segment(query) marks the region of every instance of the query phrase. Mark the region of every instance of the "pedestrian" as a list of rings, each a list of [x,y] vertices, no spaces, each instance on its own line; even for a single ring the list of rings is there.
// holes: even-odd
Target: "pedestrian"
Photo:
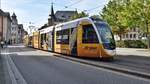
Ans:
[[[4,44],[4,42],[2,40],[1,42],[0,45],[1,43],[1,48],[3,48]]]
[[[7,45],[7,41],[4,41],[5,47],[6,49]]]

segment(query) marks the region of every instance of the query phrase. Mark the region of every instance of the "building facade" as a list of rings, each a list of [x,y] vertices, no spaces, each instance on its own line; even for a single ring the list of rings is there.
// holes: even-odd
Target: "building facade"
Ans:
[[[146,34],[142,33],[140,29],[138,28],[133,28],[131,29],[126,33],[121,36],[122,38],[122,40],[137,40],[146,39]],[[117,35],[113,36],[115,37],[115,40],[120,40],[119,36]]]
[[[18,43],[23,43],[23,38],[26,33],[23,27],[23,24],[18,24]]]
[[[53,4],[51,7],[51,14],[49,15],[50,17],[48,19],[48,26],[50,26],[61,23],[65,22],[70,20],[72,16],[73,16],[78,13],[76,12],[78,11],[62,11],[64,10],[60,11],[56,11],[56,13],[54,13]]]
[[[0,8],[0,41],[4,41],[8,43],[11,39],[11,35],[10,37],[11,33],[11,21],[10,14],[7,12],[3,12]]]
[[[138,28],[133,28],[129,30],[129,32],[123,35],[122,36],[122,40],[139,40],[140,39],[139,35],[140,37],[140,32]]]
[[[11,26],[11,44],[15,44],[19,42],[19,41],[18,38],[19,40],[18,31],[19,31],[18,24],[17,16],[16,16],[14,12],[13,15],[11,17],[12,21]]]
[[[46,28],[46,27],[54,25],[65,22],[70,20],[72,16],[73,16],[78,13],[76,12],[78,11],[62,11],[64,10],[60,11],[56,11],[56,13],[54,13],[53,4],[51,6],[51,13],[49,14],[48,23],[44,24],[43,26],[38,29],[39,30]]]

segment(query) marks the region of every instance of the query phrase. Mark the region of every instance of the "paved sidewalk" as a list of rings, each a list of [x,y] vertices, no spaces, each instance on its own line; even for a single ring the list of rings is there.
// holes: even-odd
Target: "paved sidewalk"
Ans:
[[[3,61],[1,55],[1,48],[0,50],[0,84],[5,84],[5,75],[4,70]]]
[[[143,56],[150,57],[150,50],[146,49],[132,48],[118,48],[116,49],[117,55],[127,55],[130,56],[128,55],[135,56]]]

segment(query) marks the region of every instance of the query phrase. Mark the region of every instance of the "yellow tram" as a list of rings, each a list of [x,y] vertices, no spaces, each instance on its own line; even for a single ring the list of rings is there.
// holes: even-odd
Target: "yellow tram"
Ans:
[[[67,22],[53,26],[48,27],[37,32],[34,32],[33,37],[32,35],[34,42],[32,47],[41,49],[55,52],[69,55],[74,56],[84,57],[97,58],[114,58],[112,57],[116,54],[115,49],[116,48],[115,43],[114,37],[110,28],[108,24],[102,20],[98,18],[87,17],[83,17],[85,18],[82,18]]]

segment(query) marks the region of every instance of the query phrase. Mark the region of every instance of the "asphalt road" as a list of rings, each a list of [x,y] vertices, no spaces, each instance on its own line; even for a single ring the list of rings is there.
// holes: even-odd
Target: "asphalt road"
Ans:
[[[115,72],[108,70],[98,68],[86,65],[71,61],[66,60],[58,57],[52,56],[53,54],[49,52],[46,52],[29,48],[25,48],[20,46],[12,46],[7,49],[8,54],[9,53],[10,53],[9,55],[12,59],[14,63],[17,67],[21,74],[28,84],[150,84],[150,81],[146,80],[136,77]]]

